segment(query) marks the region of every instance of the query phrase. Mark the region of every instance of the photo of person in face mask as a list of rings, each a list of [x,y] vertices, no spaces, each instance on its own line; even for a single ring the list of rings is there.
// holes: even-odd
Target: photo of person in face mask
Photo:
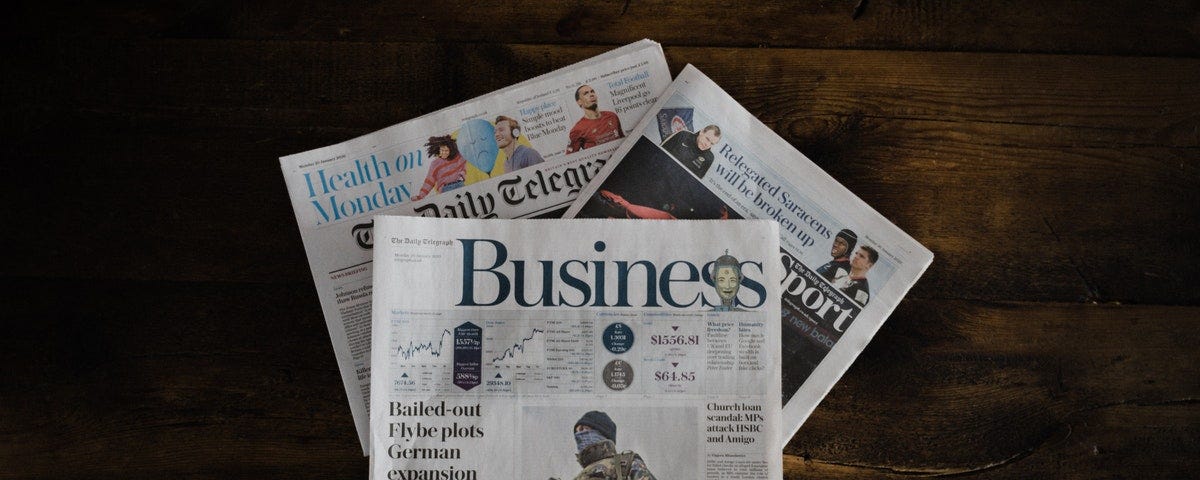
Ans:
[[[576,458],[583,469],[573,478],[577,480],[589,479],[604,480],[628,479],[633,480],[655,480],[654,476],[649,470],[640,455],[631,451],[618,452],[615,445],[617,429],[616,425],[606,413],[599,411],[588,411],[574,425],[574,436],[577,449]]]

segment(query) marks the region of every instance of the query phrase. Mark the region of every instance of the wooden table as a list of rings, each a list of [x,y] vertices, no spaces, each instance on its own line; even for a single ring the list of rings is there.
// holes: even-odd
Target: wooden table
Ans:
[[[643,37],[662,42],[673,72],[692,62],[801,151],[936,254],[932,267],[784,451],[787,478],[1179,478],[1200,476],[1200,221],[1200,13],[1195,2],[874,1],[778,2],[481,2],[353,4],[268,1],[246,4],[208,1],[162,5],[22,6],[5,16],[3,147],[4,330],[0,340],[0,478],[364,478],[366,470],[276,157],[338,142],[477,96]]]

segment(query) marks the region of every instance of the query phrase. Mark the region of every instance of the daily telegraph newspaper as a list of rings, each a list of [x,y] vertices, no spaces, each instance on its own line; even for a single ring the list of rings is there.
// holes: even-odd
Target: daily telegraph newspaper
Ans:
[[[600,168],[671,80],[660,45],[646,39],[487,95],[349,141],[281,158],[281,165],[364,453],[367,449],[370,360],[370,322],[372,217],[380,213],[434,217],[515,218],[562,212]]]
[[[780,443],[784,446],[862,350],[932,260],[933,254],[858,198],[758,120],[696,68],[688,65],[606,166],[569,209],[565,218],[592,217],[663,219],[729,218],[773,219],[780,224],[781,248],[777,257],[786,272],[782,280],[782,337],[784,433]]]
[[[780,382],[778,224],[770,221],[487,220],[378,216],[374,272],[371,426],[371,479],[566,479],[579,478],[782,479],[782,453],[777,444],[780,424]]]

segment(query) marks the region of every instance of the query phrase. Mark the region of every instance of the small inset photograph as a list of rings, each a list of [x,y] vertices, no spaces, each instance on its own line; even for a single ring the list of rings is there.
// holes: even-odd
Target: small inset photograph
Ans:
[[[870,299],[870,289],[868,275],[879,259],[878,250],[868,245],[861,245],[854,249],[842,273],[830,280],[832,285],[861,307],[865,307]]]
[[[661,478],[699,479],[700,447],[701,436],[698,430],[698,412],[692,407],[608,407],[596,405],[575,407],[524,407],[521,431],[522,478],[567,480],[581,478],[646,480]]]
[[[513,117],[501,114],[494,119],[494,137],[499,150],[497,162],[503,166],[503,173],[509,173],[545,162],[542,156],[522,133],[520,122]]]
[[[742,272],[741,262],[727,252],[717,258],[713,263],[712,279],[714,287],[721,301],[720,305],[713,306],[712,311],[718,312],[745,311],[737,301],[737,296],[744,278]]]
[[[424,146],[430,163],[423,185],[412,200],[419,201],[428,196],[444,193],[507,173],[542,163],[544,158],[521,132],[520,122],[511,116],[499,115],[492,121],[479,118],[468,120],[450,134],[430,136]]]
[[[569,154],[626,137],[618,115],[612,111],[600,109],[600,103],[597,91],[590,85],[584,84],[575,89],[574,98],[580,110],[581,115],[569,131],[569,144],[564,152]]]
[[[823,250],[813,249],[806,257],[811,265],[820,265],[814,270],[820,277],[838,290],[860,307],[865,307],[871,300],[872,285],[879,289],[895,270],[895,266],[881,257],[881,251],[864,239],[852,228],[841,228],[833,237],[828,246],[828,254],[822,258],[818,252]]]
[[[431,136],[425,144],[430,165],[423,183],[417,194],[411,198],[415,201],[420,201],[430,194],[435,195],[448,192],[461,187],[465,185],[467,162],[458,149],[458,145],[453,135],[444,135],[440,136]]]
[[[604,182],[604,186],[593,195],[577,215],[582,218],[696,219],[742,219],[740,215],[722,201],[695,177],[650,140],[639,136],[634,146]]]
[[[695,175],[700,178],[704,178],[714,162],[718,146],[722,141],[722,131],[719,120],[706,114],[703,110],[694,107],[691,101],[678,92],[667,99],[655,114],[655,121],[641,132],[643,136],[653,139],[657,135],[659,146]]]
[[[690,107],[679,107],[675,108],[663,108],[658,111],[656,115],[660,142],[666,139],[675,133],[686,130],[693,131],[693,125],[692,121],[694,113],[694,109]]]
[[[660,146],[678,161],[699,178],[703,178],[711,167],[715,159],[712,149],[721,140],[721,132],[720,127],[714,124],[709,124],[695,132],[684,130],[677,131],[663,141]]]

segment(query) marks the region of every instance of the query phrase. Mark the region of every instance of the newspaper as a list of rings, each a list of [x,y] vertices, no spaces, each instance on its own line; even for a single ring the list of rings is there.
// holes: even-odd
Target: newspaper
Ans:
[[[370,322],[372,217],[380,213],[437,217],[514,218],[560,213],[596,173],[671,80],[660,45],[643,40],[519,84],[346,142],[280,158],[281,165],[364,454],[367,450],[370,361]]]
[[[779,294],[778,225],[770,221],[489,220],[377,216],[374,272],[371,428],[371,479],[572,479],[586,471],[587,478],[782,479],[782,452],[776,444],[780,422]]]
[[[669,219],[722,218],[772,219],[779,223],[782,238],[779,259],[786,272],[782,282],[782,398],[784,405],[783,447],[862,350],[933,259],[932,253],[859,199],[758,120],[697,69],[688,64],[597,177],[568,210],[565,218],[590,217]]]

